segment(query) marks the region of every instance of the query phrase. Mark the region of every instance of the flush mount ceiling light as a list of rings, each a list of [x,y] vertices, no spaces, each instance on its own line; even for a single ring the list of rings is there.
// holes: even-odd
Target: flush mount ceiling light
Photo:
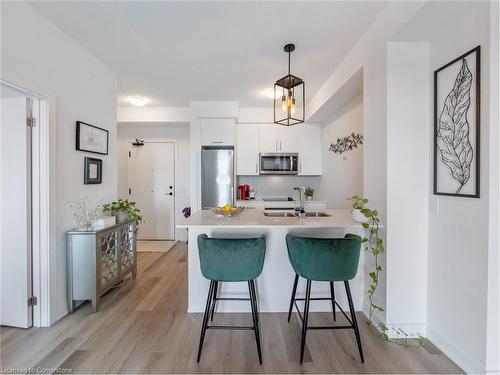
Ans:
[[[270,99],[281,98],[281,93],[277,92],[275,93],[273,86],[268,88],[262,91],[262,95],[263,95]]]
[[[128,100],[132,105],[137,106],[142,106],[146,105],[149,101],[149,99],[145,97],[141,96],[131,96],[127,98],[129,99]]]
[[[290,69],[290,55],[295,49],[295,44],[288,44],[284,46],[284,50],[288,55],[288,74],[275,82],[274,87],[274,123],[287,126],[303,123],[305,119],[305,83],[302,79],[291,74]]]

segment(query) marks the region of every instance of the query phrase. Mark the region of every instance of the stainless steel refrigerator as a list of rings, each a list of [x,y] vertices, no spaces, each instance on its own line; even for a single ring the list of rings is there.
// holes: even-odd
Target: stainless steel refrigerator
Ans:
[[[230,204],[234,205],[234,146],[203,146],[201,152],[201,200],[202,208],[222,207],[226,204]]]

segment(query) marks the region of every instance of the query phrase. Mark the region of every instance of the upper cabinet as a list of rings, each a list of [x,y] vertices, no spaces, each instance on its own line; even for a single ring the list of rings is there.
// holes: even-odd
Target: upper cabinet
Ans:
[[[210,145],[214,146],[221,145],[235,145],[235,120],[231,118],[200,118],[201,145]]]
[[[289,127],[271,124],[238,124],[236,127],[236,157],[237,175],[259,175],[259,163],[260,153],[298,153],[299,166],[298,167],[299,171],[298,175],[305,176],[317,176],[322,174],[321,130],[321,126],[317,125],[301,124]]]
[[[259,148],[261,153],[270,153],[283,152],[294,153],[298,152],[298,145],[297,143],[298,135],[296,126],[292,126],[288,127],[279,125],[269,124],[260,125],[260,137],[259,135],[260,144]]]
[[[298,142],[299,164],[299,175],[322,175],[322,154],[321,133],[322,129],[320,125],[298,124],[300,125],[295,126],[298,130]]]
[[[236,146],[236,161],[237,175],[259,175],[259,125],[251,124],[239,124],[236,128],[236,137],[237,141]]]

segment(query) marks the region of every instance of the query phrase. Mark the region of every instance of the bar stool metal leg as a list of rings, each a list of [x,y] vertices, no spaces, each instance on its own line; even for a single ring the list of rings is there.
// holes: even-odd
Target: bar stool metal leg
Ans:
[[[219,282],[215,280],[215,284],[213,297],[212,301],[210,317],[210,321],[213,321],[214,314],[216,306],[216,304],[218,293],[218,288]]]
[[[357,322],[353,303],[349,285],[348,281],[344,281],[346,292],[348,299],[349,306],[354,330],[355,332],[356,339],[361,360],[362,363],[364,363],[364,358],[361,341],[359,330]]]
[[[335,298],[334,283],[332,282],[330,282],[330,288],[332,304],[333,314],[333,318],[335,322],[336,320],[336,309]]]
[[[260,337],[259,324],[257,316],[258,314],[257,310],[257,306],[255,290],[254,282],[255,281],[252,280],[248,281],[248,282],[250,298],[252,313],[254,328],[255,335],[257,347],[258,352],[259,362],[262,366],[262,359],[260,343]]]
[[[311,280],[307,280],[305,301],[304,314],[302,332],[301,348],[300,363],[301,364],[303,363],[303,359],[305,347],[306,337],[308,326],[308,318],[310,301],[311,285]]]
[[[204,339],[208,323],[211,300],[213,296],[215,281],[211,281],[210,284],[209,289],[206,306],[203,320],[201,333],[197,358],[197,362],[199,363],[201,355]]]
[[[288,318],[288,322],[290,321],[291,315],[292,312],[295,299],[296,291],[298,283],[299,277],[300,276],[296,274],[292,291],[291,299],[289,309]]]

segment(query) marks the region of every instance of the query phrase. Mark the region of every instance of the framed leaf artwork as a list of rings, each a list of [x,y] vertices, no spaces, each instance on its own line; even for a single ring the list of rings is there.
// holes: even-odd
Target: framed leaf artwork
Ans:
[[[439,195],[479,198],[480,194],[480,45],[440,68],[434,72],[434,194]]]

